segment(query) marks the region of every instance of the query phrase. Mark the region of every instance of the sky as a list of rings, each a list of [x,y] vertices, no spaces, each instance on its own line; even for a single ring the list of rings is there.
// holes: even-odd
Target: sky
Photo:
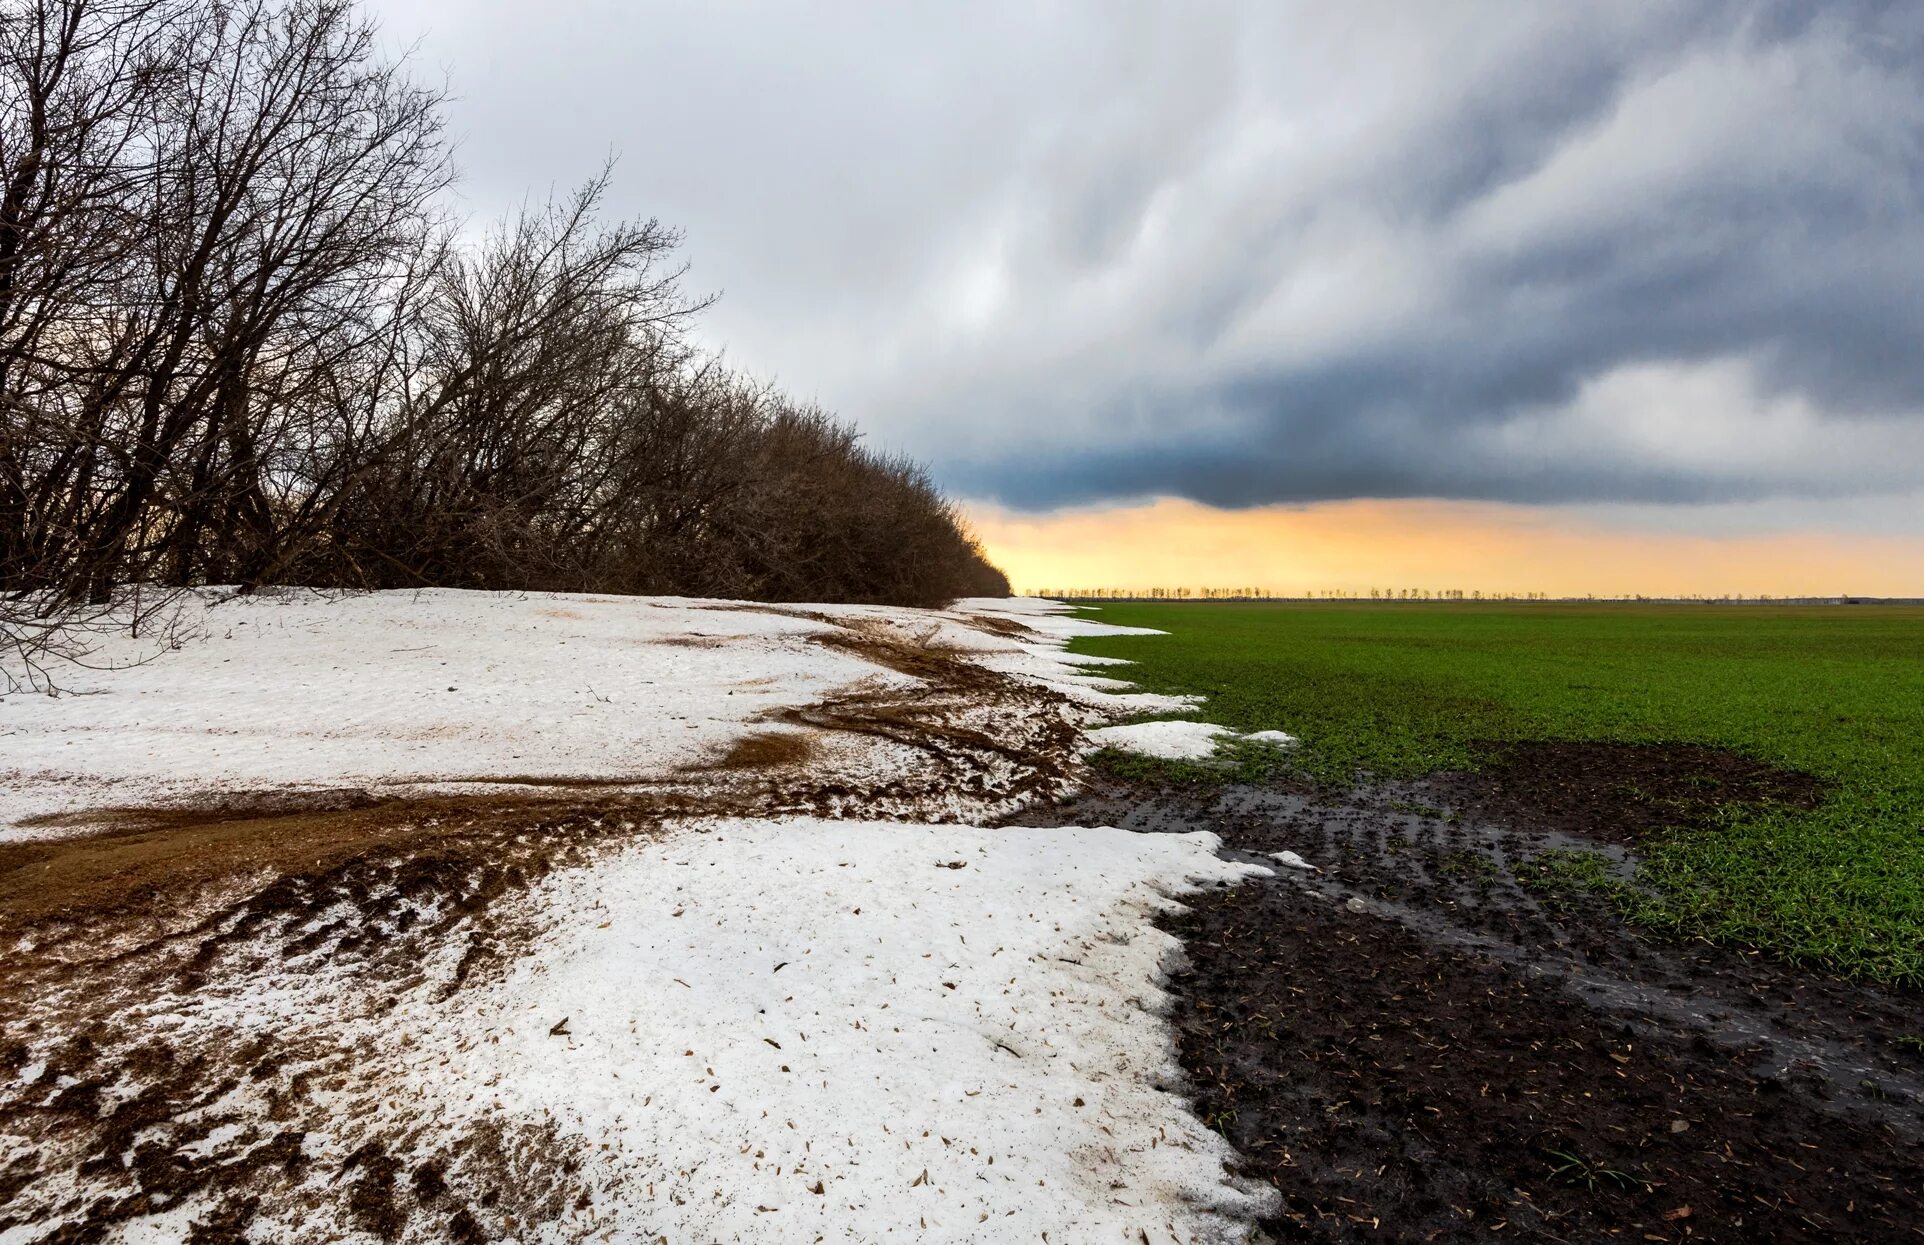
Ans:
[[[875,445],[925,459],[1022,588],[1267,583],[1277,591],[1514,584],[1511,591],[1924,594],[1924,5],[1834,3],[1290,3],[1285,0],[752,4],[713,0],[375,0],[388,40],[452,88],[463,210],[481,221],[582,181],[615,155],[611,210],[681,228],[691,290],[720,294],[698,331],[732,361],[856,422]]]

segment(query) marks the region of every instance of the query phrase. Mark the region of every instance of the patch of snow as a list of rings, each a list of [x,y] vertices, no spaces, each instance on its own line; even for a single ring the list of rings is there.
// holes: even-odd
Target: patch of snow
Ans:
[[[1313,872],[1320,872],[1319,867],[1312,864],[1297,853],[1288,849],[1270,854],[1272,858],[1286,866],[1295,869]]]
[[[1289,750],[1301,744],[1299,738],[1282,730],[1263,730],[1239,736],[1227,729],[1194,722],[1153,722],[1085,731],[1096,747],[1112,747],[1165,759],[1198,760],[1212,756],[1216,746],[1226,735]],[[1162,712],[1192,712],[1203,707],[1206,697],[1127,692],[1128,681],[1062,672],[1061,667],[1133,664],[1126,659],[1070,653],[1045,648],[1045,659],[1058,668],[1054,674],[1045,670],[1025,671],[1069,696],[1116,714],[1135,715]],[[1080,613],[1091,608],[1032,598],[1011,598],[1006,600],[976,599],[956,603],[956,610],[1012,616],[1057,646],[1076,636],[1133,635],[1165,635],[1164,631],[1096,622]],[[1006,660],[995,654],[983,663],[1016,672]]]
[[[1105,665],[1130,665],[1135,663],[1130,659],[1082,653],[1062,653],[1058,660],[1070,665],[1098,666]]]
[[[145,664],[117,670],[63,672],[77,694],[8,696],[0,716],[0,827],[72,808],[163,803],[219,790],[396,786],[521,776],[654,777],[722,751],[757,714],[810,703],[859,679],[910,680],[808,640],[826,627],[815,620],[684,599],[427,590],[328,596],[303,592],[222,600],[210,594],[189,607],[201,636]],[[110,662],[140,646],[115,639],[94,660]]]
[[[196,1141],[177,1146],[174,1152],[178,1155],[197,1160],[208,1158],[230,1142],[247,1134],[247,1125],[235,1122],[229,1122],[218,1126]]]
[[[648,843],[545,880],[526,899],[550,927],[501,980],[436,1003],[421,997],[382,1018],[382,1056],[352,1117],[445,1144],[469,1128],[550,1130],[584,1165],[566,1178],[585,1203],[539,1239],[586,1239],[611,1229],[622,1239],[766,1241],[973,1241],[1240,1240],[1273,1196],[1228,1176],[1229,1147],[1159,1086],[1177,1077],[1160,980],[1178,941],[1153,926],[1181,892],[1262,871],[1217,858],[1215,835],[1143,835],[1105,828],[985,829],[804,820],[727,822]]]
[[[0,724],[0,841],[59,833],[18,828],[34,817],[93,809],[189,803],[233,791],[358,789],[405,795],[526,777],[651,781],[718,755],[760,717],[820,701],[858,682],[913,687],[911,678],[812,641],[834,627],[809,614],[873,623],[959,651],[989,668],[1054,689],[1094,717],[1185,711],[1195,700],[1129,691],[1080,669],[1104,661],[1062,651],[1071,636],[1143,632],[1091,621],[1059,603],[1020,598],[961,601],[945,611],[856,606],[762,606],[688,599],[435,590],[333,595],[291,590],[244,598],[205,592],[186,606],[192,639],[142,665],[62,672],[70,694],[7,696]],[[92,660],[107,667],[149,655],[141,642],[111,638]],[[980,615],[1011,619],[1041,634],[997,636],[971,624]]]
[[[1085,636],[1166,635],[1162,630],[1105,623],[1078,616],[1053,613],[1021,614],[1018,620],[1031,629],[1045,636],[1063,639]]]
[[[1022,618],[1032,615],[1059,615],[1076,613],[1080,607],[1050,598],[1012,596],[1008,597],[983,597],[959,599],[950,607],[958,612],[999,614]]]
[[[918,611],[869,606],[810,606],[805,608],[839,618],[859,618],[888,625],[908,635],[927,634],[930,641],[968,654],[968,659],[986,668],[1045,686],[1101,718],[1191,711],[1202,702],[1200,697],[1122,690],[1129,685],[1086,673],[1080,667],[1111,664],[1129,664],[1127,660],[1066,652],[1067,643],[1076,637],[1132,634],[1161,635],[1165,632],[1094,622],[1066,605],[1027,598],[978,599],[959,600],[946,611]],[[1011,619],[1029,629],[1029,633],[1018,637],[987,634],[969,624],[983,615]]]
[[[206,1208],[192,1200],[164,1210],[130,1219],[117,1226],[111,1238],[119,1245],[177,1245],[194,1237],[196,1220],[201,1218]],[[155,1205],[165,1199],[152,1199]]]
[[[1085,732],[1092,749],[1107,747],[1167,760],[1203,760],[1213,755],[1219,741],[1233,733],[1216,724],[1193,721],[1153,721],[1093,729]]]

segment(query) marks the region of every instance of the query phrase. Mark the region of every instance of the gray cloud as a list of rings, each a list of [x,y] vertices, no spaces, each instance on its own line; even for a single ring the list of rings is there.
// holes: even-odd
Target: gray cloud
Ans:
[[[1276,3],[911,6],[579,5],[383,0],[389,28],[455,83],[470,205],[486,215],[622,152],[618,206],[684,226],[697,283],[724,291],[707,329],[738,361],[859,420],[878,440],[931,459],[943,480],[969,495],[1034,507],[1171,493],[1232,506],[1363,496],[1689,505],[1911,496],[1924,477],[1924,11],[1907,4],[1284,5]]]

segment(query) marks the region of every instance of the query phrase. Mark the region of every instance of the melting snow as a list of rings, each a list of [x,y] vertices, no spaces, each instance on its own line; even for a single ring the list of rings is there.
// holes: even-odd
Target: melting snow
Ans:
[[[1093,729],[1085,732],[1093,748],[1108,747],[1166,760],[1202,760],[1213,756],[1218,742],[1233,733],[1220,725],[1196,721],[1154,721]]]
[[[1279,748],[1292,748],[1299,743],[1297,737],[1281,731],[1269,730],[1242,735],[1216,724],[1186,720],[1144,722],[1091,729],[1084,732],[1091,750],[1107,747],[1168,760],[1206,760],[1211,758],[1220,744],[1238,739],[1267,744]]]
[[[1189,698],[1118,692],[1119,683],[1079,672],[1095,660],[1061,651],[1072,635],[1142,632],[1088,621],[1056,603],[1023,599],[963,601],[947,612],[842,606],[763,607],[702,600],[566,594],[509,594],[436,589],[331,596],[294,590],[242,598],[206,593],[185,606],[189,636],[180,647],[124,669],[62,670],[65,695],[10,695],[0,704],[0,841],[34,833],[7,829],[39,815],[195,801],[219,791],[367,788],[386,794],[422,794],[446,784],[531,776],[648,781],[717,755],[770,711],[807,705],[861,681],[910,686],[914,680],[811,641],[834,626],[808,614],[870,621],[965,651],[981,665],[1052,687],[1093,714],[1164,712],[1191,707]],[[111,640],[92,660],[108,667],[152,655],[140,642]],[[994,636],[968,625],[980,613],[1009,618],[1040,633],[1017,637]]]
[[[211,790],[415,786],[439,780],[525,776],[653,777],[717,753],[762,711],[810,703],[835,688],[869,677],[902,678],[807,640],[826,626],[813,620],[681,599],[428,590],[328,596],[306,593],[195,601],[187,607],[199,635],[141,665],[110,671],[61,670],[68,694],[7,696],[0,720],[0,827],[40,814],[107,805],[130,806],[193,799]],[[117,639],[95,661],[132,660],[143,652],[135,642]]]
[[[800,820],[687,826],[539,882],[521,898],[543,930],[498,980],[439,997],[422,991],[362,1034],[347,974],[238,982],[166,1003],[199,1024],[272,1034],[337,1030],[366,1049],[365,1076],[340,1099],[341,1135],[375,1131],[428,1151],[482,1125],[576,1154],[567,1217],[542,1229],[542,1239],[799,1240],[1242,1240],[1269,1197],[1227,1176],[1228,1147],[1161,1087],[1177,1078],[1159,980],[1176,942],[1151,923],[1182,892],[1256,871],[1216,858],[1213,835],[1143,835],[1103,828],[1007,829]],[[804,611],[922,634],[984,666],[1057,689],[1089,717],[1191,710],[1194,700],[1132,692],[1087,670],[1117,663],[1062,652],[1073,635],[1146,632],[1092,622],[1048,601],[973,601],[942,611],[793,606],[794,614],[690,600],[428,591],[325,598],[306,593],[193,604],[201,636],[143,666],[74,677],[76,695],[8,697],[0,724],[0,830],[40,813],[186,799],[219,788],[386,786],[392,791],[526,774],[648,778],[714,755],[768,711],[811,703],[859,682],[914,682],[811,639],[834,625]],[[1231,731],[1205,722],[1167,721],[1091,729],[1090,741],[1176,759],[1203,759]],[[979,624],[983,614],[1020,621],[1029,632],[1008,636]],[[127,1230],[170,1232],[177,1209]],[[320,1225],[284,1221],[317,1240]]]
[[[555,1126],[591,1157],[577,1178],[590,1203],[551,1232],[567,1239],[640,1224],[673,1240],[1032,1240],[1239,1239],[1264,1197],[1226,1180],[1227,1147],[1159,1086],[1179,1074],[1158,1012],[1163,961],[1179,944],[1150,924],[1172,894],[1253,871],[1216,858],[1214,835],[1136,835],[1113,829],[985,829],[801,821],[729,823],[646,845],[538,888],[530,897],[554,926],[500,985],[458,995],[456,1015],[431,1007],[394,1016],[428,1132],[483,1113],[507,1128]]]

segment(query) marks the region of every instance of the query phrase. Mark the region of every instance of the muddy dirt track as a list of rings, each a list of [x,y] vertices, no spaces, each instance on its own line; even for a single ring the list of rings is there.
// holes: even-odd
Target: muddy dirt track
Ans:
[[[1519,882],[1517,867],[1545,847],[1599,849],[1627,865],[1637,826],[1687,822],[1704,812],[1703,790],[1796,802],[1810,793],[1795,776],[1770,775],[1723,756],[1554,745],[1483,773],[1340,795],[1303,789],[1147,789],[1113,784],[1065,809],[1030,815],[1153,831],[1215,830],[1231,854],[1275,865],[1271,852],[1294,851],[1321,871],[1277,867],[1276,877],[1201,896],[1169,928],[1185,940],[1189,964],[1175,979],[1180,1050],[1198,1113],[1238,1147],[1247,1170],[1280,1190],[1283,1212],[1264,1227],[1279,1240],[1479,1241],[1924,1241],[1924,1058],[1897,1039],[1924,1032],[1924,999],[1841,983],[1722,948],[1646,940],[1593,898],[1542,893]],[[1636,808],[1613,795],[1627,766],[1640,771]]]

